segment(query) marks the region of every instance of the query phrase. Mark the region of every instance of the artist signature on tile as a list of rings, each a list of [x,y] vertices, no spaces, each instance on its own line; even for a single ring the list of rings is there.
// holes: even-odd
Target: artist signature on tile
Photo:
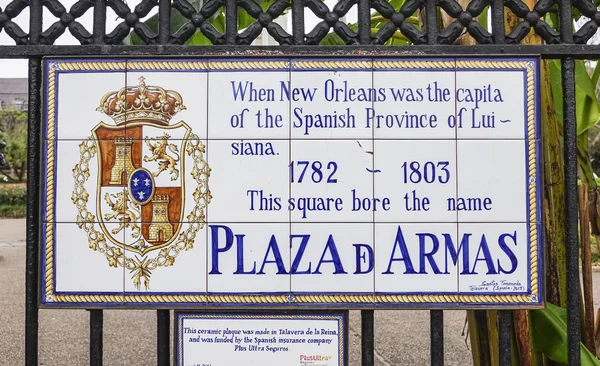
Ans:
[[[478,292],[510,292],[525,291],[526,289],[524,285],[518,280],[514,281],[501,280],[497,281],[494,280],[490,281],[483,281],[479,284],[469,285],[469,291]]]

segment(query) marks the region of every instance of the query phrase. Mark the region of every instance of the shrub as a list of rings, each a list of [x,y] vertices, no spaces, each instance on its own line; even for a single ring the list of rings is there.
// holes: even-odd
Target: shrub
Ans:
[[[22,218],[26,216],[26,205],[0,205],[0,218]]]
[[[0,187],[0,205],[8,205],[6,206],[15,205],[26,205],[26,197],[27,197],[25,184],[2,184]]]

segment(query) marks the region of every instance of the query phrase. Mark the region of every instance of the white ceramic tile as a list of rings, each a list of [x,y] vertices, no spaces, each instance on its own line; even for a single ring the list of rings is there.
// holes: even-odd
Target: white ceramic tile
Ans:
[[[458,194],[456,207],[458,211],[458,218],[460,222],[526,222],[528,198],[527,159],[525,152],[526,140],[473,140],[465,141],[460,139],[457,143],[458,161]]]
[[[108,246],[115,247],[119,244],[108,239],[98,243],[95,251],[91,248],[85,228],[81,228],[75,223],[56,223],[54,235],[55,244],[54,249],[55,288],[56,292],[99,292],[117,295],[123,293],[124,268],[115,262],[111,263],[105,254],[99,251]],[[101,233],[102,230],[96,222],[95,224],[87,226],[88,230]],[[116,225],[107,224],[109,230],[115,229]],[[125,234],[121,231],[120,238]]]
[[[127,119],[128,137],[138,138],[137,133],[129,133],[129,128],[144,124],[143,137],[163,136],[167,132],[172,140],[186,138],[186,130],[190,130],[190,134],[194,134],[203,140],[207,135],[207,99],[208,75],[207,71],[167,71],[161,72],[147,70],[143,71],[127,71],[127,84],[130,88],[135,87],[139,88],[141,77],[149,91],[148,98],[156,98],[161,95],[161,87],[167,95],[167,99],[172,105],[180,97],[183,108],[173,115],[165,128],[154,119],[143,120]],[[176,126],[187,126],[188,128],[176,128]]]
[[[274,69],[270,70],[240,71],[236,70],[211,70],[209,74],[209,91],[208,96],[209,114],[209,138],[231,139],[236,138],[289,138],[289,103],[286,92],[289,87],[289,69]]]
[[[124,71],[92,71],[88,72],[57,72],[57,90],[55,110],[55,135],[47,138],[83,140],[91,135],[91,130],[102,121],[114,127],[115,123],[112,118],[97,110],[101,105],[103,96],[112,92],[116,92],[125,87],[126,75]]]
[[[107,141],[91,141],[85,144],[90,150],[96,149],[93,154],[87,153],[81,148],[82,141],[70,140],[61,140],[49,143],[54,149],[54,166],[46,165],[44,173],[47,178],[53,176],[54,182],[54,219],[49,221],[62,222],[77,222],[80,214],[89,219],[87,212],[94,216],[92,220],[98,222],[104,220],[102,212],[108,207],[105,194],[117,194],[123,191],[123,185],[111,185],[109,174],[100,174],[100,163],[103,150],[108,143]],[[74,170],[77,166],[83,174],[78,178],[81,183],[81,188],[75,183]],[[111,166],[119,158],[112,155],[108,156],[103,161]],[[81,207],[81,213],[73,199],[78,196],[78,203]],[[88,176],[84,174],[87,167]],[[48,186],[51,180],[47,179]],[[83,201],[87,196],[87,202]]]
[[[287,205],[291,212],[292,222],[372,222],[373,216],[373,154],[372,141],[356,140],[338,140],[334,141],[314,140],[291,140],[292,153],[290,165],[294,167],[290,171],[292,201]]]
[[[458,247],[457,234],[457,224],[422,224],[397,223],[393,224],[375,224],[375,293],[395,293],[399,294],[408,293],[456,293],[458,288],[458,278],[457,265],[449,254]]]
[[[457,134],[458,138],[484,138],[501,139],[514,138],[518,139],[526,138],[526,130],[525,125],[527,108],[524,88],[526,77],[523,70],[504,70],[498,69],[476,70],[460,70],[456,71],[456,114],[458,123]]]
[[[372,69],[341,70],[311,69],[293,69],[291,73],[291,123],[291,138],[313,139],[318,138],[340,138],[363,139],[372,137],[372,130],[367,124],[367,116],[369,111],[373,106],[373,96],[371,90],[373,86]]]
[[[211,170],[209,182],[212,198],[208,208],[210,222],[288,222],[289,216],[286,206],[289,193],[288,174],[288,168],[289,142],[284,140],[263,141],[253,140],[210,140],[208,144],[208,163]],[[249,155],[250,152],[261,152],[265,155]]]
[[[524,223],[487,223],[485,224],[459,224],[459,234],[461,246],[458,256],[459,264],[459,288],[461,293],[468,294],[497,293],[528,293],[529,284],[530,254],[529,225]]]
[[[184,293],[205,294],[207,285],[206,278],[207,227],[189,223],[172,223],[165,224],[171,227],[171,229],[166,228],[164,223],[138,223],[139,229],[131,226],[126,229],[125,238],[131,250],[125,250],[128,266],[125,272],[125,291],[129,293]],[[137,276],[142,263],[156,263],[157,268],[152,269],[147,277]],[[151,231],[163,229],[163,241],[154,241]],[[191,238],[190,242],[186,243],[182,240],[186,237]],[[136,279],[140,283],[138,288],[135,283]],[[179,252],[174,248],[182,248]],[[168,230],[173,230],[172,234]]]
[[[426,139],[455,138],[455,76],[454,69],[448,70],[421,71],[411,70],[375,70],[373,74],[374,88],[381,96],[374,104],[374,108],[368,113],[369,123],[374,129],[374,137],[388,139]]]
[[[290,293],[290,269],[289,224],[249,224],[225,223],[223,224],[210,224],[208,230],[208,258],[207,262],[208,280],[208,292],[213,293]]]
[[[447,206],[448,199],[454,199],[456,195],[456,142],[452,140],[429,141],[421,140],[376,140],[374,150],[374,166],[375,198],[390,200],[386,210],[376,210],[375,215],[376,222],[456,222],[456,212],[448,211]]]
[[[373,224],[292,224],[291,247],[291,289],[293,293],[305,292],[312,293],[358,293],[373,294],[374,288],[374,265],[375,261],[373,239]]]

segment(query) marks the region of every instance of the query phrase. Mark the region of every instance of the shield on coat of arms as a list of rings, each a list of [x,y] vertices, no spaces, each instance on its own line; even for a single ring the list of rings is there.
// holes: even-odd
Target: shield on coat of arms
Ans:
[[[148,289],[151,269],[173,265],[176,257],[181,251],[191,249],[197,232],[205,223],[205,209],[211,198],[208,183],[210,169],[204,159],[205,145],[184,121],[172,125],[168,122],[178,112],[184,109],[181,96],[177,92],[154,86],[147,86],[142,76],[138,86],[128,87],[106,94],[97,109],[115,120],[115,126],[101,122],[92,131],[92,136],[80,144],[80,162],[74,167],[75,186],[72,199],[79,211],[77,221],[80,227],[87,232],[90,248],[103,252],[112,267],[122,266],[130,270],[137,289],[143,281]],[[90,187],[85,187],[94,156],[97,160],[96,211],[87,208]],[[194,186],[192,197],[188,198],[190,212],[185,217],[186,181]],[[191,167],[185,167],[185,157],[191,158]],[[132,255],[124,255],[126,250]]]
[[[98,164],[97,217],[102,218],[100,225],[105,235],[128,250],[144,255],[148,252],[168,245],[176,238],[184,220],[185,184],[185,160],[180,154],[185,151],[186,139],[190,131],[189,126],[183,122],[170,126],[159,126],[146,122],[136,122],[123,127],[115,127],[101,123],[92,131],[98,145]],[[117,224],[108,228],[109,223]],[[172,139],[174,136],[183,138]]]

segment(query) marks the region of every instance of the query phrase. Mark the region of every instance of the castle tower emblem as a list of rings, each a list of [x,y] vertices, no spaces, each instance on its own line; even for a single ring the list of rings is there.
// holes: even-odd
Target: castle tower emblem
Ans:
[[[210,191],[207,187],[210,170],[205,160],[205,146],[200,138],[194,133],[186,122],[171,123],[171,119],[182,110],[186,110],[182,97],[178,92],[147,84],[145,78],[140,76],[138,85],[125,87],[104,95],[97,110],[112,119],[114,123],[99,122],[92,130],[92,135],[80,145],[80,161],[73,169],[75,179],[72,199],[78,210],[78,216],[74,219],[87,234],[90,248],[107,256],[109,267],[126,267],[131,272],[134,285],[138,290],[143,282],[148,289],[152,269],[172,266],[179,252],[193,248],[197,232],[204,227],[206,206],[210,201]],[[97,187],[86,186],[86,181],[93,176],[97,176]],[[96,203],[96,213],[86,205],[92,202]],[[186,196],[189,184],[192,188],[190,198]]]
[[[173,225],[169,223],[168,214],[169,210],[168,209],[170,198],[169,196],[155,196],[152,202],[152,222],[149,227],[149,236],[148,241],[152,242],[163,241],[168,241],[173,235]]]
[[[115,138],[114,143],[116,160],[112,168],[111,167],[110,184],[116,184],[114,185],[124,184],[135,169],[132,160],[131,161],[133,140],[132,138]]]

